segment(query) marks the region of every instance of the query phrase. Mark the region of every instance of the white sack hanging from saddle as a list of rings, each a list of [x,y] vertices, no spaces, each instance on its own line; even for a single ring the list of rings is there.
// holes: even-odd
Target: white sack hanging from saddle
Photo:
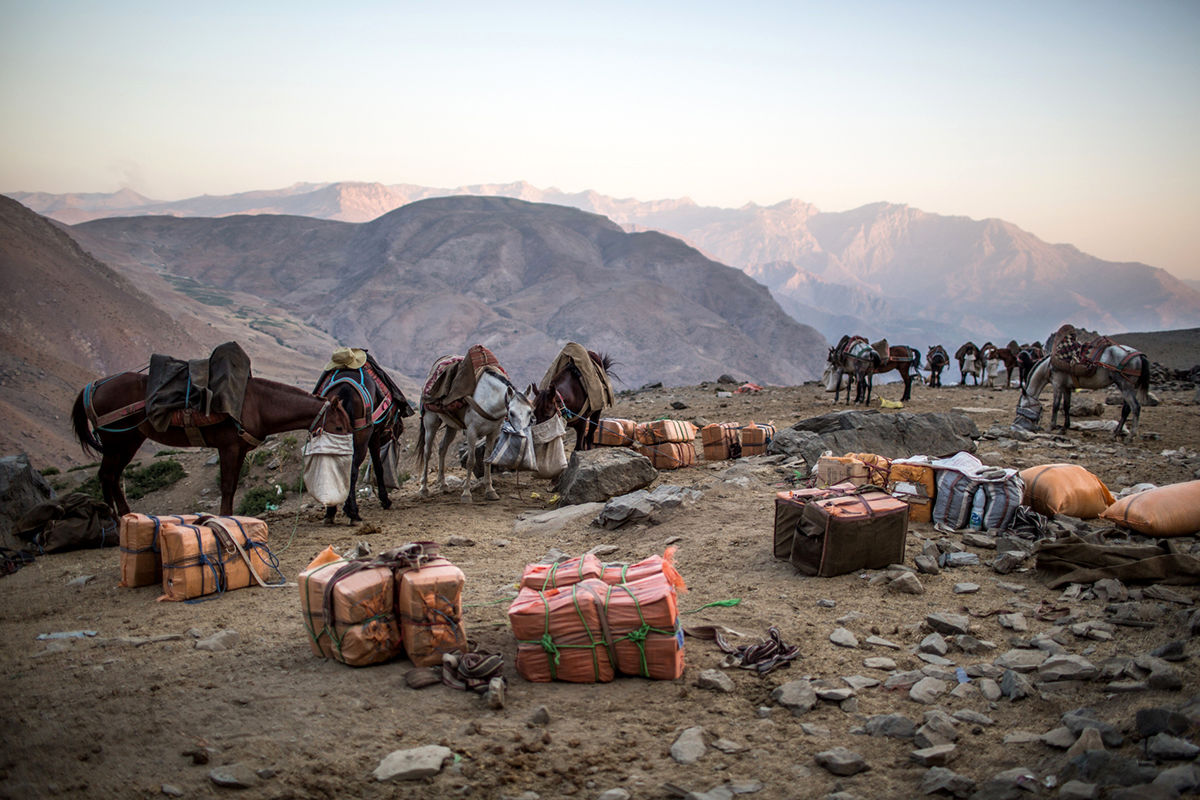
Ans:
[[[399,473],[399,448],[393,440],[389,440],[380,445],[379,450],[382,468],[381,473],[384,487],[388,489],[400,489]],[[366,486],[371,484],[374,480],[374,475],[371,458],[365,458],[360,470],[358,483]]]
[[[566,436],[566,429],[561,415],[556,414],[549,419],[530,427],[536,464],[536,473],[538,477],[551,479],[556,478],[566,469],[568,463],[565,453],[564,440]]]
[[[537,471],[537,465],[530,427],[519,431],[506,419],[501,424],[496,444],[486,461],[493,466],[522,471]]]
[[[304,472],[304,484],[310,495],[320,503],[327,506],[340,504],[348,497],[354,446],[352,433],[344,435],[321,433],[310,440],[303,448]]]
[[[837,372],[833,369],[832,365],[828,365],[826,368],[822,377],[822,381],[825,387],[825,392],[834,392],[839,390]],[[853,376],[850,372],[841,374],[841,389],[849,390]]]

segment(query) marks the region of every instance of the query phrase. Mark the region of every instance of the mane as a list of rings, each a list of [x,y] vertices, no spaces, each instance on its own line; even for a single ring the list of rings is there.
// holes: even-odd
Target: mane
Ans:
[[[605,374],[619,381],[622,380],[618,374],[611,369],[619,363],[607,353],[598,353],[588,349],[588,354],[595,364],[601,368]]]

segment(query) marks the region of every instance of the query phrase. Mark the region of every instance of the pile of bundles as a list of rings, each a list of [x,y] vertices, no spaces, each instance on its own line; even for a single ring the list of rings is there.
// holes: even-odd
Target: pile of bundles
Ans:
[[[1036,511],[1047,515],[1064,514],[1083,519],[1100,518],[1150,537],[1167,538],[1200,532],[1200,480],[1162,486],[1115,499],[1103,482],[1083,467],[1076,464],[1049,464],[1029,468],[1019,473],[1025,484],[1024,502]]]
[[[689,422],[674,420],[660,420],[644,423],[618,418],[602,418],[595,434],[595,444],[602,446],[629,446],[646,455],[657,469],[673,469],[694,464],[697,456],[694,439],[697,433],[696,426]],[[767,424],[759,425],[752,421],[746,427],[735,423],[715,423],[699,428],[703,458],[709,461],[737,458],[742,456],[763,455],[776,432],[775,426]]]
[[[551,565],[529,564],[522,575],[520,592],[507,611],[518,646],[516,669],[527,681],[542,682],[557,680],[585,683],[612,681],[617,673],[671,681],[682,676],[684,668],[684,645],[675,592],[687,590],[683,581],[672,565],[673,547],[661,556],[653,556],[633,564],[603,564],[592,554]]]
[[[462,621],[462,593],[465,577],[460,569],[438,554],[437,544],[417,541],[375,556],[345,559],[328,547],[301,572],[298,581],[304,622],[314,654],[357,667],[388,661],[404,653],[418,667],[442,665],[444,654],[468,649]]]
[[[787,559],[801,572],[809,576],[828,577],[864,569],[876,569],[903,562],[910,510],[909,505],[878,487],[869,484],[857,485],[847,481],[823,488],[810,488],[777,493],[775,505],[774,554],[776,558]]]
[[[888,492],[907,503],[909,520],[913,522],[930,522],[933,514],[933,503],[936,491],[935,471],[928,458],[919,456],[910,459],[892,460],[874,454],[864,453],[850,453],[840,457],[829,455],[821,456],[815,468],[817,486],[825,487],[845,482],[857,486],[873,485]]]
[[[658,420],[651,422],[637,424],[634,433],[637,444],[637,450],[648,458],[656,469],[673,469],[693,465],[696,460],[696,451],[694,441],[696,434],[696,426],[690,422],[675,420]]]
[[[264,521],[252,517],[196,515],[153,516],[131,513],[123,516],[120,522],[120,587],[131,587],[161,584],[163,593],[159,600],[181,601],[246,587],[254,583],[263,586],[281,586],[285,582],[278,568],[278,561],[267,545],[268,527]]]

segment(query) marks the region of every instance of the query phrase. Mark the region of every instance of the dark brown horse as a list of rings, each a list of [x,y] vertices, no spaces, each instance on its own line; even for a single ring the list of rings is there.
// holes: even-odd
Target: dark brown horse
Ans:
[[[988,385],[992,386],[992,362],[1002,363],[1006,373],[1005,385],[1009,384],[1017,366],[1017,352],[1013,348],[1017,343],[1013,342],[1007,347],[997,347],[989,341],[980,348],[980,356],[983,360],[985,367],[985,379]]]
[[[588,409],[588,396],[579,368],[573,363],[568,363],[553,376],[545,389],[539,389],[531,385],[530,389],[536,392],[534,399],[534,421],[540,423],[549,419],[558,413],[562,414],[568,427],[576,432],[575,450],[585,450],[593,448],[595,434],[603,409]],[[588,350],[587,354],[595,367],[604,374],[620,380],[619,376],[611,369],[617,363],[608,355]]]
[[[357,482],[360,466],[369,452],[378,495],[382,508],[389,509],[392,505],[385,485],[381,448],[388,442],[397,448],[404,429],[403,417],[412,416],[414,411],[397,385],[367,351],[360,350],[362,366],[357,368],[341,368],[325,370],[317,383],[312,394],[326,398],[336,398],[350,416],[355,434],[348,496],[342,509],[352,524],[361,521],[356,499]],[[324,523],[333,524],[337,510],[337,506],[327,506]]]
[[[885,362],[878,363],[871,370],[872,375],[886,373],[895,369],[901,376],[905,387],[901,401],[909,401],[911,394],[911,389],[913,378],[919,372],[920,360],[919,351],[911,347],[901,345],[888,347],[889,359]],[[868,378],[865,403],[869,404],[873,380]]]
[[[930,372],[929,387],[942,387],[941,373],[949,364],[950,359],[946,351],[941,344],[932,346],[928,349],[926,361]]]
[[[1036,363],[1043,358],[1045,354],[1041,342],[1022,345],[1017,354],[1017,363],[1019,374],[1019,381],[1020,387],[1024,391],[1028,385],[1030,375]]]
[[[173,423],[160,433],[148,423],[146,417],[147,375],[127,372],[113,375],[87,385],[78,395],[72,410],[73,431],[85,452],[94,451],[102,455],[98,476],[105,501],[118,516],[130,511],[119,478],[146,438],[173,447],[196,446],[187,429]],[[351,420],[337,399],[328,401],[282,383],[251,377],[247,382],[240,423],[224,414],[196,422],[203,444],[219,450],[221,501],[221,515],[233,515],[233,500],[245,456],[271,434],[306,428],[311,431],[320,428],[330,433],[347,434],[351,432]]]

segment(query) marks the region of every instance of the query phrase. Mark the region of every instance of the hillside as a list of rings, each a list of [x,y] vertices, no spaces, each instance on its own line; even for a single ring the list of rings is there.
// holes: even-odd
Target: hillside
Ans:
[[[57,225],[9,199],[0,197],[0,366],[0,411],[6,423],[0,427],[0,453],[28,452],[37,467],[80,464],[85,457],[73,439],[69,422],[70,406],[84,384],[109,374],[146,367],[151,353],[164,353],[181,358],[201,358],[222,341],[239,340],[251,355],[256,375],[305,384],[315,379],[315,365],[336,346],[330,337],[287,319],[259,299],[236,293],[200,292],[182,280],[172,284],[152,271],[117,271],[91,255]]]
[[[658,233],[628,233],[607,219],[564,207],[500,198],[458,197],[421,200],[364,225],[267,215],[203,219],[148,217],[98,220],[71,228],[84,245],[123,271],[170,273],[207,289],[253,294],[348,343],[367,344],[382,361],[419,380],[437,357],[479,342],[491,347],[517,381],[537,381],[562,344],[573,339],[615,357],[626,387],[659,380],[671,385],[713,378],[725,372],[761,383],[792,384],[816,377],[823,367],[825,342],[818,332],[789,318],[763,287],[739,271],[711,261],[683,243]]]
[[[1030,340],[1066,321],[1111,333],[1189,327],[1200,323],[1200,290],[1162,270],[1142,264],[1105,262],[1066,244],[1049,244],[1005,221],[936,215],[901,205],[878,203],[843,212],[825,212],[796,199],[769,206],[747,205],[737,209],[700,206],[687,199],[644,201],[614,198],[594,192],[567,193],[519,182],[446,188],[343,182],[325,184],[298,184],[280,190],[160,202],[133,195],[121,211],[119,195],[13,195],[59,220],[74,222],[122,213],[216,216],[247,213],[293,214],[348,221],[367,221],[422,198],[459,194],[498,196],[569,206],[608,217],[630,231],[657,230],[682,239],[716,261],[737,267],[768,286],[776,300],[793,318],[817,328],[829,340],[851,330],[923,347],[937,341],[952,347],[966,339]]]

